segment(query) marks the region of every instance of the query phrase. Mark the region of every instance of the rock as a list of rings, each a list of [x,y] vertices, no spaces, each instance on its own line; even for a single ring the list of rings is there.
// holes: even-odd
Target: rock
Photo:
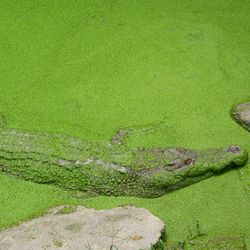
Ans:
[[[81,250],[85,249],[98,250],[107,250],[111,249],[128,250],[149,249],[158,242],[164,229],[164,225],[159,218],[151,214],[148,210],[131,206],[125,206],[116,208],[109,210],[97,210],[84,208],[79,206],[74,208],[67,206],[61,206],[50,210],[48,214],[32,220],[15,227],[0,232],[0,250],[22,250],[33,249],[37,250],[44,249],[48,250],[55,249],[64,249]],[[113,241],[113,248],[111,247]]]
[[[242,125],[244,127],[249,130],[250,130],[250,102],[245,102],[247,103],[242,103],[237,105],[232,111],[232,113],[236,121]]]

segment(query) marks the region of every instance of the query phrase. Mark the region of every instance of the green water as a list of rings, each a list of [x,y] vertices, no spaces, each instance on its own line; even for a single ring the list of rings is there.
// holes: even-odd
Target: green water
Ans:
[[[67,134],[94,141],[108,141],[118,128],[163,122],[158,129],[146,135],[138,134],[128,140],[128,146],[177,146],[199,149],[213,147],[221,147],[237,144],[244,146],[250,151],[250,134],[231,119],[229,112],[231,105],[238,100],[250,97],[250,1],[214,1],[195,0],[189,1],[152,0],[122,1],[115,0],[69,1],[13,1],[1,0],[0,8],[0,114],[4,115],[7,127]],[[186,238],[189,230],[197,220],[205,232],[233,231],[246,234],[246,241],[250,244],[250,211],[249,191],[250,177],[249,164],[243,168],[212,178],[154,200],[134,198],[99,197],[86,200],[73,199],[68,193],[50,186],[43,186],[0,175],[0,227],[4,227],[45,211],[48,207],[63,203],[76,203],[98,208],[107,208],[128,203],[147,208],[166,222],[166,231],[169,239],[175,241]]]

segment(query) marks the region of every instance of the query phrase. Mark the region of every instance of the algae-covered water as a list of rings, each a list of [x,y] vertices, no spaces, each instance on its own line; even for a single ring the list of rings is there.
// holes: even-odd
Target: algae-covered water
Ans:
[[[214,147],[224,147],[234,144],[239,144],[250,151],[250,134],[231,119],[229,112],[232,105],[239,100],[250,97],[250,2],[245,0],[235,1],[196,0],[188,1],[156,0],[135,0],[33,1],[24,0],[16,1],[0,0],[0,127],[14,128],[66,134],[93,141],[109,141],[119,128],[127,127],[155,125],[155,129],[146,134],[140,133],[134,135],[126,142],[129,147],[152,147],[161,146],[200,149]],[[171,241],[180,241],[187,238],[198,222],[204,233],[230,232],[244,234],[246,243],[250,246],[250,173],[250,163],[242,168],[225,173],[153,200],[123,197],[98,197],[84,200],[72,197],[71,193],[49,186],[31,183],[0,175],[0,228],[4,227],[44,212],[49,207],[62,203],[81,204],[96,208],[108,208],[123,204],[132,204],[147,208],[162,219],[166,224],[167,238]]]

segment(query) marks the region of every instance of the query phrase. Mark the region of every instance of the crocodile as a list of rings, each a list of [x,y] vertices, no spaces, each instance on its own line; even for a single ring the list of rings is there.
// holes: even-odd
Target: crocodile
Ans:
[[[133,196],[150,198],[162,196],[168,192],[187,186],[217,174],[222,173],[227,170],[241,166],[247,161],[248,157],[246,150],[236,145],[232,145],[224,148],[215,148],[203,150],[194,150],[182,148],[170,148],[166,147],[150,148],[131,148],[123,143],[124,136],[128,135],[130,130],[126,129],[119,130],[109,142],[92,142],[61,134],[55,134],[4,128],[0,129],[0,172],[34,182],[50,184],[66,189],[79,191],[85,194],[92,195],[123,196]]]

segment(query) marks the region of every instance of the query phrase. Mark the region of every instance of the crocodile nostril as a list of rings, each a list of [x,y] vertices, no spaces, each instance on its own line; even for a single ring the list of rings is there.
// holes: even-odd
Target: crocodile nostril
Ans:
[[[235,145],[233,145],[226,149],[226,152],[230,152],[236,154],[242,153],[240,152],[242,151],[240,147]]]

